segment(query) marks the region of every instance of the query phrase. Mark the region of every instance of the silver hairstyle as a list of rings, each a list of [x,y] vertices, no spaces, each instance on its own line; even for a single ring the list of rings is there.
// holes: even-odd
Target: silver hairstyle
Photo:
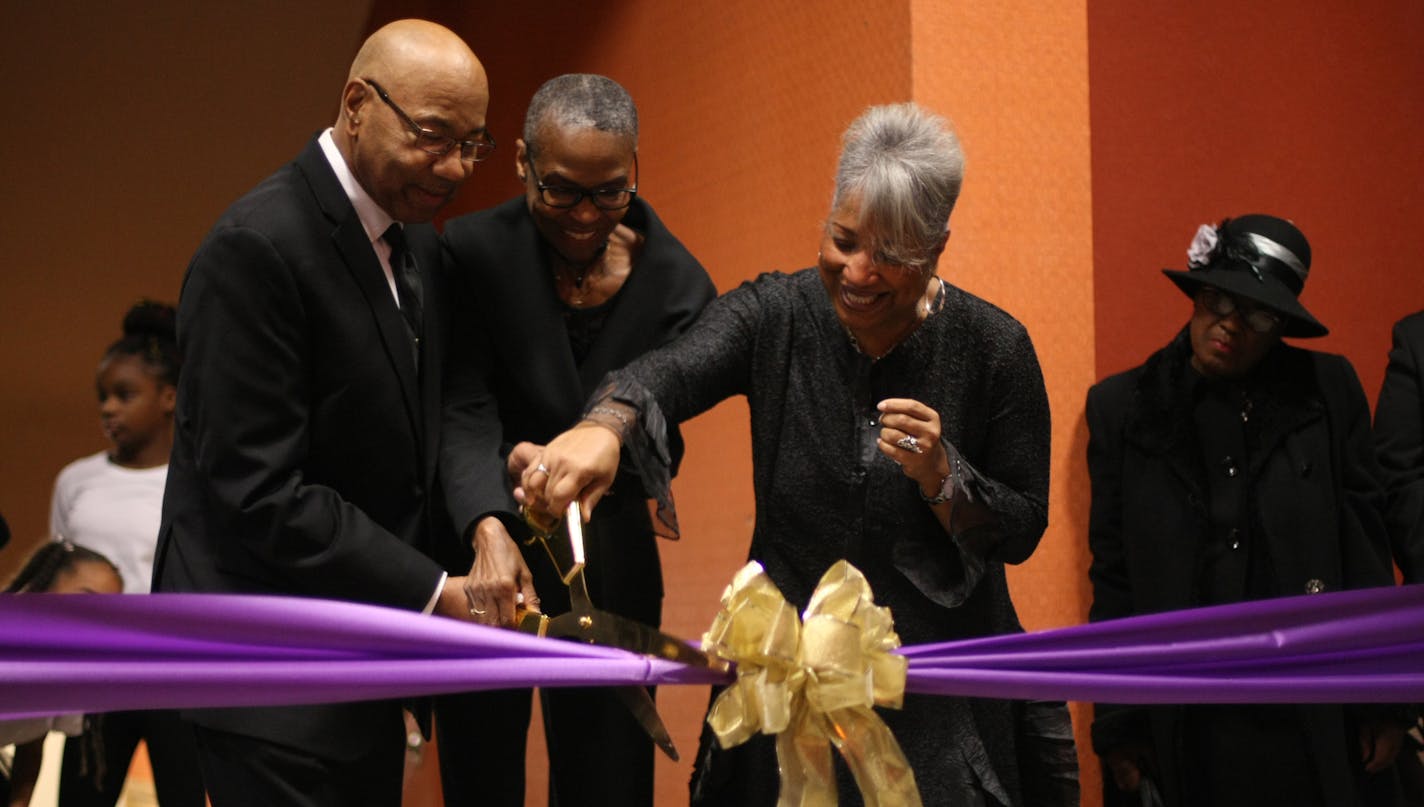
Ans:
[[[883,261],[926,269],[948,233],[948,222],[962,185],[964,157],[956,134],[948,121],[911,103],[869,107],[845,132],[835,180],[832,210],[838,210],[845,203],[858,198],[862,243]]]
[[[551,125],[560,128],[591,128],[631,138],[635,151],[638,137],[638,114],[632,98],[622,86],[610,78],[594,74],[565,74],[545,82],[533,96],[526,113],[522,136],[531,156],[536,152],[538,135],[543,127]]]

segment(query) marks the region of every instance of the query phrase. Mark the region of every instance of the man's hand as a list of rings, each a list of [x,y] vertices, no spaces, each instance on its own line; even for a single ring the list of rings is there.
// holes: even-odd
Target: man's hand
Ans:
[[[468,576],[448,578],[437,606],[437,612],[446,616],[501,627],[515,627],[518,608],[539,612],[539,601],[530,572],[517,545],[498,518],[492,516],[480,519],[471,535],[476,559]]]

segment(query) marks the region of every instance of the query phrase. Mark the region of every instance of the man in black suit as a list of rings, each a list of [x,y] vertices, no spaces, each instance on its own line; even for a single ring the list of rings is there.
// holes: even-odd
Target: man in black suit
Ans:
[[[1424,582],[1424,310],[1399,320],[1394,326],[1386,376],[1377,401],[1374,424],[1377,455],[1385,476],[1388,495],[1387,521],[1390,531],[1393,554],[1406,583]]]
[[[462,578],[448,576],[431,557],[445,508],[435,495],[442,353],[448,319],[433,218],[495,145],[484,128],[489,91],[483,67],[459,36],[433,23],[405,19],[382,28],[363,43],[344,86],[336,125],[313,139],[299,156],[229,208],[206,238],[189,265],[178,309],[179,346],[186,358],[155,566],[154,591],[278,594],[359,601],[471,619]],[[186,711],[183,716],[195,724],[203,777],[213,804],[309,805],[400,804],[404,739],[400,703],[371,702],[314,706]]]

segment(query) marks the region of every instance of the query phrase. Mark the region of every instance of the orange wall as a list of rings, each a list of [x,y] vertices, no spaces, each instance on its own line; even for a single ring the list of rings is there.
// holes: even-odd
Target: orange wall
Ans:
[[[0,580],[5,580],[47,531],[49,498],[55,475],[66,462],[106,448],[95,405],[94,374],[100,354],[119,336],[122,314],[140,296],[176,302],[183,271],[199,242],[228,203],[296,154],[314,132],[334,121],[341,85],[367,21],[368,3],[339,1],[250,0],[238,15],[227,5],[166,0],[131,5],[58,0],[44,3],[6,3],[0,34],[0,74],[5,74],[8,109],[0,131],[0,366],[0,508],[16,536],[0,556]]]
[[[1382,381],[1391,324],[1405,313],[1424,308],[1424,281],[1418,272],[1424,249],[1424,82],[1424,5],[1414,0],[1382,0],[1366,4],[1277,0],[1247,3],[1213,0],[1185,3],[1102,0],[1089,4],[1095,262],[1098,268],[1095,292],[1098,373],[1103,375],[1135,365],[1174,334],[1190,316],[1190,303],[1157,270],[1185,267],[1185,250],[1199,224],[1242,213],[1269,212],[1295,220],[1310,240],[1315,260],[1301,300],[1333,333],[1302,345],[1344,354],[1353,361],[1372,400]]]
[[[1092,191],[1090,179],[1087,13],[1083,2],[1042,3],[1026,0],[987,4],[917,0],[913,4],[914,99],[955,117],[967,155],[965,190],[952,222],[954,230],[941,272],[964,287],[1006,309],[1026,324],[1035,344],[1049,396],[1053,425],[1049,526],[1037,551],[1024,565],[1009,568],[1010,585],[1022,621],[1029,631],[1083,622],[1088,601],[1086,534],[1088,486],[1080,467],[1085,445],[1082,392],[1093,381],[1093,332]],[[1082,761],[1085,805],[1097,801],[1096,764],[1088,753],[1087,709],[1072,705]]]

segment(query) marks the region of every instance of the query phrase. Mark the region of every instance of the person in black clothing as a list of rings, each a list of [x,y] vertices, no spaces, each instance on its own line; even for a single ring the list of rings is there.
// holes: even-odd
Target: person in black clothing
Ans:
[[[454,32],[428,21],[409,19],[389,23],[372,34],[357,52],[341,90],[335,123],[311,139],[299,155],[228,208],[205,238],[187,268],[178,309],[179,347],[184,359],[154,572],[153,591],[280,595],[361,602],[471,620],[461,573],[448,574],[435,559],[437,538],[447,532],[437,479],[448,303],[434,218],[496,145],[485,126],[489,83],[478,58]],[[384,700],[329,704],[183,710],[184,719],[194,724],[204,785],[213,806],[244,805],[323,807],[400,804],[406,733],[400,702]],[[409,703],[419,719],[428,716],[428,705]]]
[[[1087,396],[1088,462],[1092,486],[1090,532],[1093,621],[1161,611],[1394,583],[1381,510],[1383,492],[1371,442],[1368,405],[1354,370],[1345,358],[1283,344],[1282,337],[1314,338],[1328,331],[1297,301],[1311,265],[1310,245],[1291,222],[1270,215],[1249,215],[1201,227],[1189,251],[1189,270],[1164,272],[1194,302],[1190,322],[1171,342],[1138,367],[1095,384]],[[1106,790],[1137,791],[1147,779],[1168,805],[1338,805],[1393,803],[1392,762],[1400,746],[1404,716],[1383,707],[1214,705],[1149,707],[1097,704],[1092,741],[1111,774]]]
[[[1388,496],[1387,520],[1393,544],[1394,556],[1406,583],[1424,582],[1424,310],[1399,320],[1394,327],[1386,374],[1378,399],[1375,414],[1375,444],[1380,464],[1384,471]]]
[[[911,103],[871,107],[847,129],[816,265],[794,273],[767,273],[718,298],[683,337],[611,374],[587,404],[579,424],[550,442],[521,478],[529,506],[556,513],[577,496],[585,514],[602,512],[621,466],[637,466],[644,489],[657,494],[666,525],[673,526],[666,448],[670,424],[681,422],[734,395],[745,395],[750,409],[756,518],[749,552],[798,612],[807,606],[817,580],[842,558],[861,570],[905,645],[1022,631],[1006,584],[1005,564],[1022,562],[1034,551],[1046,525],[1050,421],[1046,391],[1029,333],[1013,316],[945,280],[939,271],[964,167],[958,140],[946,121]],[[880,711],[906,756],[925,804],[1077,804],[1077,760],[1065,705],[906,694],[902,709]],[[780,776],[773,738],[764,734],[726,750],[705,730],[690,790],[695,806],[776,804]],[[842,806],[861,803],[860,791],[844,769],[836,784]]]
[[[489,624],[511,625],[518,598],[555,615],[569,609],[567,589],[538,545],[520,550],[514,539],[527,537],[506,479],[484,479],[474,464],[490,449],[504,454],[509,475],[516,479],[544,443],[577,420],[583,403],[600,377],[681,334],[716,293],[707,273],[638,194],[638,112],[625,89],[605,76],[574,74],[553,78],[539,89],[530,103],[513,163],[526,192],[494,208],[452,220],[443,234],[446,253],[459,293],[448,383],[442,466],[451,514],[462,538],[446,563],[450,571],[471,570],[466,587],[476,617]],[[654,753],[652,742],[609,690],[560,688],[540,694],[550,757],[550,804],[652,805]],[[438,743],[446,803],[523,806],[525,745],[531,709],[530,689],[454,695],[437,700]],[[657,541],[640,484],[629,477],[586,530],[587,581],[596,606],[656,627],[660,623],[663,589]],[[490,434],[465,414],[480,404],[485,383],[496,397],[503,442],[490,447]]]

